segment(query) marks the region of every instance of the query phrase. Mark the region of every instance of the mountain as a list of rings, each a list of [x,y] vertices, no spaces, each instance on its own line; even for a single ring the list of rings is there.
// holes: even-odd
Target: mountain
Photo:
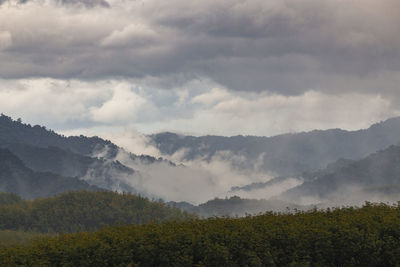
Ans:
[[[1,113],[0,120],[0,144],[9,144],[20,143],[38,147],[46,148],[50,146],[58,147],[64,150],[70,151],[78,154],[90,156],[99,151],[104,151],[106,148],[110,157],[114,156],[118,151],[118,147],[114,144],[107,140],[104,140],[98,137],[86,137],[82,135],[78,136],[65,137],[43,127],[38,125],[32,126],[29,124],[22,123],[20,119],[15,120]]]
[[[312,171],[307,171],[300,174],[296,176],[279,176],[272,179],[266,182],[257,182],[242,186],[235,186],[231,188],[230,192],[235,193],[242,192],[246,192],[249,194],[257,192],[273,192],[274,196],[278,195],[280,191],[285,192],[285,186],[290,188],[296,186],[305,182],[313,181],[319,177],[333,173],[340,170],[343,167],[355,161],[341,158],[334,162],[327,165],[327,167],[323,169]],[[265,198],[270,198],[271,195],[266,194],[262,196]]]
[[[358,199],[362,201],[369,200],[383,201],[384,200],[400,200],[400,146],[390,146],[390,147],[372,154],[360,160],[354,161],[347,161],[347,164],[337,164],[338,167],[332,171],[327,170],[321,171],[311,180],[307,180],[302,184],[283,193],[281,197],[291,201],[298,201],[299,199],[312,198],[316,200],[323,201],[329,200],[336,201],[340,200],[344,202],[347,200],[354,201]]]
[[[36,172],[26,167],[22,161],[8,150],[6,149],[0,149],[0,190],[6,192],[14,193],[24,198],[29,199],[47,196],[71,190],[98,190],[98,188],[87,183],[77,178],[67,177],[47,172]]]
[[[20,119],[16,120],[2,114],[0,117],[0,148],[6,148],[19,158],[29,168],[37,172],[50,172],[62,176],[77,177],[92,185],[105,189],[136,193],[140,193],[126,180],[135,175],[140,176],[140,171],[135,170],[131,167],[126,166],[117,159],[120,154],[129,159],[129,163],[136,166],[147,165],[158,163],[166,163],[172,167],[176,166],[174,163],[147,155],[136,155],[126,151],[109,141],[96,137],[75,136],[71,137],[65,137],[43,127],[38,125],[32,126],[28,124],[24,124]]]
[[[32,146],[24,144],[12,144],[8,145],[3,145],[23,161],[25,165],[35,171],[44,172],[50,172],[64,176],[77,177],[83,179],[89,183],[96,186],[107,189],[129,192],[136,192],[134,188],[125,183],[121,182],[118,183],[118,187],[115,186],[115,179],[119,177],[125,177],[134,174],[134,170],[122,164],[118,161],[86,156],[74,153],[68,150],[63,150],[60,148],[51,146],[46,148]]]
[[[239,136],[226,137],[220,136],[202,136],[198,137],[181,135],[168,132],[150,135],[152,144],[160,150],[164,155],[172,155],[180,151],[184,151],[182,159],[187,160],[199,159],[210,160],[215,156],[228,152],[232,155],[240,156],[246,160],[242,162],[236,163],[238,168],[257,168],[261,170],[273,172],[280,176],[296,175],[302,172],[324,168],[328,164],[340,158],[359,159],[388,146],[399,144],[400,140],[400,116],[373,125],[367,129],[355,131],[347,131],[339,129],[323,130],[316,130],[309,132],[286,134],[271,137]]]

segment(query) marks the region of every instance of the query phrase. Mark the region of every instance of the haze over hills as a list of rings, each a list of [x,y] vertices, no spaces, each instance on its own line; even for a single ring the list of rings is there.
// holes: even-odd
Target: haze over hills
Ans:
[[[239,168],[249,168],[272,172],[279,176],[286,176],[297,175],[302,172],[324,168],[329,164],[341,158],[352,159],[359,159],[391,145],[400,144],[400,116],[373,125],[367,129],[355,131],[347,131],[339,129],[324,130],[280,135],[271,137],[241,136],[224,137],[220,136],[202,136],[198,137],[181,135],[168,132],[150,135],[152,143],[165,155],[178,155],[181,160],[186,161],[201,159],[209,161],[215,156],[228,158],[233,155],[245,158],[242,162],[235,162]]]
[[[34,198],[38,196],[46,196],[72,189],[96,189],[101,188],[114,191],[138,193],[153,198],[180,203],[182,208],[206,216],[229,214],[234,215],[241,215],[269,210],[284,210],[288,207],[303,208],[289,203],[314,204],[329,201],[334,204],[337,198],[354,203],[372,198],[365,198],[365,192],[373,193],[374,199],[392,200],[398,196],[398,190],[394,189],[400,184],[396,178],[400,177],[397,165],[398,147],[394,146],[367,157],[360,162],[359,158],[374,152],[400,140],[400,118],[395,118],[373,125],[368,129],[351,132],[340,130],[314,131],[307,133],[290,134],[271,137],[240,136],[232,137],[211,136],[195,137],[166,133],[151,136],[151,142],[165,154],[173,158],[180,154],[183,165],[148,155],[135,155],[112,143],[97,137],[65,137],[39,126],[31,126],[4,116],[0,116],[0,147],[4,148],[4,157],[13,159],[2,163],[13,162],[12,172],[7,173],[0,189],[5,191],[19,194],[25,198]],[[361,193],[352,199],[346,199],[342,195],[355,191]],[[390,198],[380,198],[385,192],[390,193]],[[281,174],[274,177],[271,173]],[[12,180],[24,182],[16,183]]]
[[[341,158],[336,161],[332,163],[328,164],[326,168],[314,171],[308,171],[292,176],[279,176],[272,179],[266,182],[257,182],[249,184],[242,186],[236,186],[231,188],[230,192],[233,194],[238,194],[252,196],[257,196],[263,198],[269,195],[270,192],[275,192],[277,187],[281,190],[278,194],[274,194],[273,197],[276,197],[283,193],[289,189],[294,188],[306,182],[314,181],[320,177],[334,173],[353,162],[357,160],[350,160]]]
[[[25,124],[18,120],[14,120],[6,115],[0,115],[0,147],[6,148],[19,158],[26,166],[35,171],[40,172],[50,172],[62,176],[77,177],[95,186],[106,189],[137,193],[134,187],[124,180],[136,173],[134,169],[124,165],[116,159],[118,155],[122,153],[133,162],[138,165],[145,164],[150,164],[164,161],[160,158],[158,159],[148,155],[135,155],[125,151],[111,142],[97,137],[88,137],[81,135],[79,136],[67,137],[60,135],[42,126]]]
[[[29,199],[48,196],[71,190],[99,190],[99,188],[90,185],[84,181],[77,178],[66,177],[47,172],[35,172],[25,166],[21,160],[19,159],[9,151],[5,149],[0,149],[0,191],[3,191],[17,194],[24,198]]]
[[[285,192],[280,197],[290,201],[298,201],[302,199],[308,201],[315,203],[322,202],[344,204],[359,204],[365,201],[398,201],[400,196],[400,146],[390,146],[389,148],[377,152],[357,161],[346,161],[345,163],[337,164],[337,167],[314,173],[314,177],[306,179],[304,183]]]
[[[400,0],[232,0],[170,1],[148,0],[0,0],[0,267],[5,266],[204,266],[400,266],[400,201],[400,169]],[[182,211],[166,207],[165,203],[211,218],[188,217],[180,222]],[[27,199],[20,200],[1,194],[2,190],[15,193]],[[17,242],[38,235],[43,238],[30,244]],[[177,221],[164,221],[173,211],[177,212]],[[15,247],[3,247],[7,239],[14,240]],[[367,200],[364,207],[339,207],[360,204]]]
[[[74,177],[80,177],[94,185],[107,189],[112,189],[130,192],[134,192],[133,188],[126,184],[119,183],[118,188],[114,186],[114,176],[124,176],[131,175],[135,172],[130,168],[125,166],[118,161],[108,160],[101,158],[86,156],[74,153],[68,150],[64,150],[60,148],[52,146],[45,148],[32,146],[24,144],[13,144],[4,146],[21,159],[26,165],[28,167],[36,171],[45,172],[49,172],[65,176]]]

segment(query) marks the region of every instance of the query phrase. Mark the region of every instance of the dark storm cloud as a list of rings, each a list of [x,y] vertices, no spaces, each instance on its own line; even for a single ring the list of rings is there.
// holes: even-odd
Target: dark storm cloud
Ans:
[[[229,89],[251,91],[268,91],[288,95],[297,95],[309,90],[330,92],[347,91],[379,91],[389,94],[397,93],[397,88],[400,66],[399,3],[395,1],[322,1],[312,0],[260,1],[256,0],[248,1],[225,0],[217,1],[189,1],[173,0],[164,2],[148,0],[144,1],[62,0],[62,3],[83,3],[86,7],[111,6],[105,10],[80,9],[75,5],[71,7],[62,7],[31,0],[30,6],[21,11],[5,5],[0,10],[0,22],[8,18],[11,22],[0,23],[0,57],[0,78],[50,77],[62,79],[101,79],[116,77],[158,80],[160,86],[170,87],[171,80],[182,84],[193,79],[211,79]],[[32,28],[27,32],[23,21],[32,22]],[[12,43],[4,36],[1,42],[2,31],[10,34]],[[44,14],[39,19],[30,10]]]

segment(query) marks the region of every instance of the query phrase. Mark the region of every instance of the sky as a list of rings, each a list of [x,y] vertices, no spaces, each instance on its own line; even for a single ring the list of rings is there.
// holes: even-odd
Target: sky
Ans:
[[[32,124],[40,124],[66,134],[81,134],[111,136],[138,132],[146,134],[167,131],[198,135],[208,134],[227,135],[272,135],[316,129],[341,128],[351,130],[366,128],[371,124],[400,114],[400,1],[396,0],[204,0],[198,1],[176,0],[162,1],[142,0],[0,0],[0,112]]]

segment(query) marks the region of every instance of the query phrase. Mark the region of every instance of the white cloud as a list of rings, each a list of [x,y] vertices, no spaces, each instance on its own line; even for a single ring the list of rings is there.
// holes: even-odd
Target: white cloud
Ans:
[[[51,79],[26,79],[22,80],[0,80],[0,111],[15,118],[19,117],[30,123],[37,123],[66,132],[88,129],[97,129],[104,135],[108,130],[117,135],[125,136],[124,129],[132,127],[143,133],[152,133],[166,130],[194,134],[212,134],[229,135],[244,134],[269,136],[282,133],[318,129],[339,128],[354,130],[367,127],[371,124],[400,114],[399,108],[388,99],[378,94],[345,93],[337,94],[327,94],[315,91],[311,91],[295,96],[286,96],[277,94],[233,92],[209,83],[188,84],[176,89],[170,90],[144,86],[136,81],[115,80],[91,82],[72,80],[68,81]],[[128,139],[129,135],[121,139]]]
[[[146,104],[146,100],[132,91],[129,85],[123,84],[115,87],[113,91],[113,96],[99,107],[91,107],[90,112],[94,121],[98,122],[107,123],[114,123],[118,124],[123,123],[129,123],[135,120],[136,113],[142,106]]]
[[[132,161],[123,151],[118,155],[117,159],[125,165],[129,166],[139,172],[123,180],[140,191],[162,198],[168,201],[188,201],[192,203],[199,204],[216,197],[225,197],[231,195],[229,192],[232,186],[245,185],[254,182],[265,181],[272,178],[272,174],[234,168],[233,163],[238,160],[236,155],[223,155],[217,154],[208,162],[200,160],[190,161],[184,162],[185,166],[179,166],[175,167],[163,162],[146,165],[136,161]],[[268,198],[274,195],[273,192],[265,192],[265,195],[259,194],[260,198]]]
[[[400,110],[389,101],[378,94],[344,93],[335,95],[312,91],[296,96],[286,96],[274,94],[252,93],[229,93],[222,89],[213,89],[192,98],[192,102],[204,104],[196,107],[192,117],[187,119],[176,117],[166,121],[156,121],[142,126],[148,129],[156,129],[195,134],[210,134],[230,135],[243,134],[268,136],[290,132],[308,131],[315,129],[341,128],[351,130],[365,128],[378,121],[400,115]],[[220,95],[224,97],[213,97]]]
[[[18,81],[2,80],[0,84],[0,106],[2,112],[15,116],[21,117],[26,121],[31,121],[37,123],[47,123],[57,121],[64,123],[68,120],[72,120],[87,119],[87,113],[86,106],[93,102],[101,101],[106,95],[99,90],[94,90],[87,84],[75,81],[71,83],[70,82],[50,79],[36,79],[34,80],[20,80]]]
[[[230,97],[230,95],[227,90],[225,90],[217,88],[212,88],[210,91],[196,96],[192,98],[191,102],[194,103],[198,103],[208,105],[214,104],[222,100],[229,99]]]
[[[141,24],[131,24],[120,30],[115,30],[108,36],[101,41],[101,46],[116,47],[123,47],[132,46],[130,47],[143,46],[149,44],[157,38],[157,33],[147,25]]]

